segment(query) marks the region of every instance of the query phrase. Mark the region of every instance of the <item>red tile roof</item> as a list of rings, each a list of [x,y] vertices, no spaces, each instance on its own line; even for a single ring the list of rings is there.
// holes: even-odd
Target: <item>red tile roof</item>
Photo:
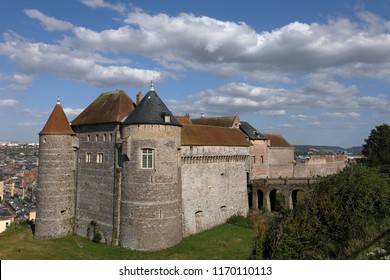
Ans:
[[[69,122],[64,112],[62,107],[59,102],[57,102],[43,129],[42,130],[39,134],[40,135],[75,135],[74,131],[70,128]]]
[[[190,121],[189,117],[185,116],[175,116],[175,117],[180,124],[183,125],[188,125],[192,124],[191,119]]]
[[[122,90],[118,90],[116,91],[103,93],[97,98],[82,112],[71,122],[71,125],[100,124],[103,123],[119,123],[125,118],[133,111],[134,107],[134,103],[126,93]]]
[[[193,124],[204,125],[212,126],[227,127],[232,127],[234,126],[234,122],[237,121],[238,116],[228,116],[226,117],[221,117],[209,118],[205,118],[191,119],[191,121]]]
[[[264,134],[264,136],[270,140],[270,146],[273,147],[292,147],[281,135],[277,134]]]
[[[198,125],[183,125],[181,132],[181,144],[184,146],[249,146],[252,144],[248,141],[247,141],[245,136],[239,129],[233,128],[218,127],[214,126]]]

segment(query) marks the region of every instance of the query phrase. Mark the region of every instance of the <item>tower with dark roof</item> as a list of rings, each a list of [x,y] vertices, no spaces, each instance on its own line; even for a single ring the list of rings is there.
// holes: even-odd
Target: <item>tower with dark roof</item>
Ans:
[[[182,238],[182,215],[180,158],[181,136],[181,126],[151,86],[150,90],[123,123],[122,130],[122,136],[123,140],[122,151],[124,159],[123,168],[123,177],[121,197],[121,228],[120,242],[121,246],[138,250],[158,250],[172,246],[180,242]]]
[[[35,237],[40,238],[52,238],[64,236],[70,233],[72,229],[74,213],[75,191],[74,179],[75,163],[75,154],[74,150],[75,140],[74,133],[70,126],[66,116],[58,99],[56,104],[47,122],[42,130],[39,134],[39,145],[40,143],[39,158],[38,185],[36,190],[37,204],[37,211],[35,233]]]

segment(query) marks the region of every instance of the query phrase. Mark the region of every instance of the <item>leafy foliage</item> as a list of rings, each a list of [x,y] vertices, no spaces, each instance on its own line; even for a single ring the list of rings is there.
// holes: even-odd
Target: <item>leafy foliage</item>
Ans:
[[[264,248],[262,255],[257,254],[256,258],[275,259],[339,259],[346,258],[354,253],[367,242],[390,225],[383,222],[390,217],[390,187],[389,180],[378,173],[376,169],[363,166],[356,165],[348,167],[343,171],[334,176],[326,178],[315,187],[312,193],[305,198],[305,202],[296,206],[294,210],[284,212],[271,223],[264,240]]]
[[[369,136],[365,141],[362,152],[365,157],[364,163],[371,167],[375,167],[390,168],[390,126],[386,124],[382,124],[382,125],[375,127],[371,132]]]

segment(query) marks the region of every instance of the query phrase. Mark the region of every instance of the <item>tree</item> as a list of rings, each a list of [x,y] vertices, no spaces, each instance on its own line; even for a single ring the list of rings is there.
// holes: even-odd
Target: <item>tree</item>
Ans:
[[[335,175],[324,179],[317,184],[302,204],[297,205],[293,210],[284,212],[273,221],[267,231],[265,238],[261,236],[257,241],[264,241],[263,246],[255,245],[251,258],[257,259],[343,259],[352,257],[357,253],[368,243],[388,229],[390,225],[390,181],[375,169],[360,165],[352,165]]]
[[[386,124],[382,124],[382,125],[375,127],[371,132],[369,136],[365,141],[362,152],[365,158],[364,161],[365,164],[372,167],[379,167],[384,170],[390,169],[390,126]]]

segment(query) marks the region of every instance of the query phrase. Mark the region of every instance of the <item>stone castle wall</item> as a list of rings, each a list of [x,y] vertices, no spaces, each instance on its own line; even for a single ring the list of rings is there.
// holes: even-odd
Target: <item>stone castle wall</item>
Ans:
[[[161,125],[129,125],[122,128],[123,143],[122,150],[125,159],[123,165],[123,180],[121,196],[121,229],[120,242],[121,246],[138,250],[157,250],[173,246],[182,240],[182,215],[180,157],[181,137],[181,128],[177,126]],[[154,165],[152,169],[145,169],[141,167],[143,149],[152,149],[154,154]]]
[[[291,147],[270,147],[268,156],[269,160],[269,177],[272,178],[286,177],[288,178],[293,177],[294,169],[294,149]]]
[[[299,163],[294,166],[294,177],[296,178],[315,177],[320,176],[322,177],[334,174],[343,169],[344,169],[347,163],[347,155],[315,155],[311,156],[309,160],[303,163]]]
[[[269,176],[270,168],[269,163],[268,140],[252,140],[252,145],[253,143],[252,150],[253,157],[252,164],[252,170],[251,175],[252,179],[264,178],[268,176]]]
[[[77,155],[78,167],[76,171],[77,176],[76,219],[77,221],[76,234],[92,239],[97,230],[102,236],[102,242],[111,243],[113,231],[115,193],[115,165],[117,154],[115,146],[116,134],[118,127],[114,124],[108,124],[106,125],[85,125],[74,128],[79,138],[79,149]]]
[[[74,223],[74,204],[75,194],[74,175],[76,162],[75,159],[75,153],[72,148],[74,141],[74,136],[68,135],[41,135],[40,138],[38,181],[36,192],[37,206],[35,237],[40,238],[56,238],[71,234]]]
[[[186,236],[197,233],[223,223],[230,217],[235,214],[246,215],[248,211],[247,182],[247,178],[249,154],[249,147],[184,146],[181,147],[183,216],[183,236]]]

